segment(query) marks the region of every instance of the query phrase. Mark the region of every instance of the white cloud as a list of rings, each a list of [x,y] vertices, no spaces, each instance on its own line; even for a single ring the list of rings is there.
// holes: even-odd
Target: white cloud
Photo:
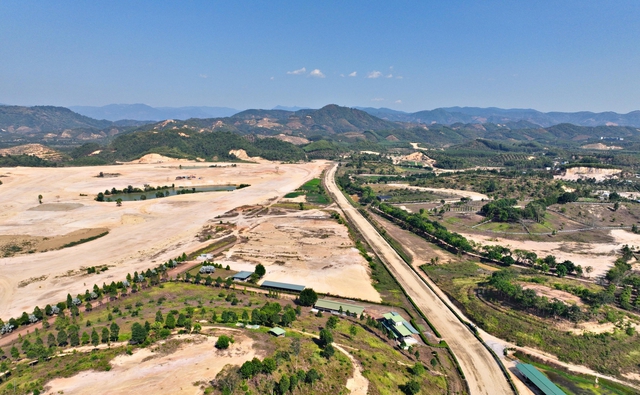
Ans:
[[[340,77],[345,77],[345,75],[344,74],[340,74]]]
[[[205,74],[199,74],[200,79],[201,78],[206,79],[209,77]]]
[[[301,75],[305,73],[306,73],[306,69],[304,66],[303,68],[292,71],[287,71],[287,74],[292,75]]]
[[[325,75],[318,69],[313,69],[309,74],[309,76],[317,78],[325,78]]]
[[[384,99],[382,98],[374,98],[370,100],[376,102],[384,101]]]
[[[272,75],[272,77],[270,77],[270,80],[274,80],[275,79]]]
[[[396,79],[403,79],[403,76],[397,76]]]
[[[396,100],[395,103],[398,104],[402,104],[402,100]]]
[[[357,76],[357,72],[355,71],[347,75],[350,77],[355,77]]]
[[[383,75],[380,71],[373,71],[369,73],[368,72],[367,78],[374,79],[384,76]]]
[[[387,78],[391,78],[394,76],[391,74],[389,74],[385,77]]]

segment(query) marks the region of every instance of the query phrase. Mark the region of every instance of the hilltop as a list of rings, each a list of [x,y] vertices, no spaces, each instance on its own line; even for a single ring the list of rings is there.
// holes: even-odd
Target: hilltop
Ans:
[[[457,107],[439,108],[432,110],[427,110],[410,113],[384,108],[355,107],[370,114],[389,121],[428,124],[434,123],[448,125],[459,123],[466,124],[470,123],[481,124],[487,123],[502,124],[509,124],[518,123],[527,124],[531,127],[547,127],[564,123],[568,123],[580,126],[629,126],[640,127],[640,111],[635,111],[624,114],[612,112],[605,112],[597,113],[585,111],[579,112],[542,112],[531,109],[505,109],[497,108]]]

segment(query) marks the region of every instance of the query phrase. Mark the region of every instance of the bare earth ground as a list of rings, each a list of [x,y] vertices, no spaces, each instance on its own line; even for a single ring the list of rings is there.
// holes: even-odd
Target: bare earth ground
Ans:
[[[0,257],[5,256],[12,256],[58,249],[71,242],[76,242],[80,240],[97,236],[107,231],[107,228],[95,228],[93,229],[81,229],[73,231],[67,234],[50,237],[21,235],[0,235]],[[17,247],[21,250],[14,253],[10,253],[10,247]]]
[[[439,297],[433,292],[440,290],[427,279],[422,279],[413,271],[406,264],[373,227],[357,210],[350,205],[335,183],[334,177],[337,166],[333,166],[325,174],[325,184],[330,193],[334,196],[336,202],[361,233],[375,252],[384,262],[406,292],[411,297],[418,308],[426,315],[447,342],[457,358],[469,386],[471,395],[482,394],[493,395],[514,393],[496,362],[488,351],[473,335],[469,329],[456,318],[443,301],[443,296]],[[427,280],[431,283],[433,290],[426,285]]]
[[[308,163],[292,165],[271,163],[255,164],[239,164],[235,167],[201,168],[182,170],[176,165],[138,164],[72,168],[8,168],[0,170],[4,184],[0,186],[0,236],[19,236],[54,237],[85,229],[107,228],[111,231],[108,235],[93,241],[65,249],[5,258],[0,258],[0,318],[7,319],[39,306],[64,300],[67,294],[83,293],[94,284],[121,280],[130,272],[145,270],[180,254],[205,246],[195,236],[209,220],[239,206],[263,203],[294,190],[305,182],[319,175],[326,166],[326,162],[315,161]],[[97,193],[113,187],[120,189],[129,185],[141,187],[145,184],[164,185],[175,183],[175,178],[186,174],[195,175],[196,179],[178,181],[183,186],[234,184],[247,183],[250,187],[230,192],[217,192],[182,195],[143,201],[125,202],[118,208],[115,203],[97,202],[93,200]],[[87,275],[78,270],[82,267],[108,265],[109,270],[99,274]],[[43,205],[64,204],[65,210],[40,211],[37,197],[43,195]],[[95,178],[99,171],[106,173],[121,173],[117,178]]]
[[[267,270],[264,280],[292,283],[313,287],[316,291],[347,297],[353,297],[377,302],[381,301],[380,296],[371,283],[368,264],[360,254],[349,237],[347,228],[329,217],[328,213],[318,210],[291,211],[287,216],[264,217],[239,221],[239,226],[245,226],[240,233],[241,241],[226,253],[226,258],[218,261],[224,265],[228,264],[237,269],[253,271],[256,264],[262,263]]]
[[[167,355],[157,355],[148,348],[140,349],[130,355],[117,356],[111,363],[112,369],[107,372],[85,371],[69,378],[61,378],[55,379],[47,384],[48,390],[46,394],[65,394],[84,395],[107,394],[111,395],[126,394],[198,394],[202,393],[198,385],[192,384],[199,381],[209,383],[226,364],[239,365],[255,357],[257,353],[252,347],[254,341],[238,333],[233,333],[236,340],[227,350],[217,350],[214,345],[217,338],[200,335],[182,335],[183,340],[188,337],[192,342],[183,344],[178,350]]]
[[[521,249],[535,252],[540,258],[550,254],[556,256],[557,261],[569,260],[585,268],[589,266],[593,267],[593,273],[584,275],[594,278],[602,276],[612,267],[614,262],[620,256],[620,250],[625,244],[639,246],[640,244],[640,235],[623,230],[616,229],[609,231],[614,243],[595,243],[555,242],[521,241],[503,239],[498,237],[473,234],[461,233],[466,238],[485,245],[499,245],[515,249]]]

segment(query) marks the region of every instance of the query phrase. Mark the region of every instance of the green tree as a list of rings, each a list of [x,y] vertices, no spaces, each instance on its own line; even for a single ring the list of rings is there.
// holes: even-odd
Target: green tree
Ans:
[[[132,329],[131,342],[134,344],[139,344],[143,343],[146,339],[148,334],[144,327],[139,323],[137,322],[132,325]]]
[[[323,329],[320,331],[319,338],[319,342],[320,346],[324,348],[325,347],[333,342],[333,336],[329,330],[327,329]]]
[[[324,348],[320,353],[321,356],[327,359],[330,359],[335,354],[335,350],[333,346],[331,344],[327,344]]]
[[[103,343],[107,343],[109,342],[110,334],[109,330],[107,327],[103,327],[101,331],[101,342]]]
[[[164,319],[161,311],[159,309],[156,313],[155,318],[155,322],[164,322]]]
[[[266,270],[263,264],[257,264],[255,268],[254,273],[258,275],[259,277],[263,277],[266,273]]]
[[[419,362],[416,362],[412,368],[411,369],[412,374],[416,376],[420,376],[424,374],[426,370],[424,366]]]
[[[278,388],[280,395],[284,395],[289,391],[290,387],[290,382],[289,377],[285,374],[283,374],[278,384]]]
[[[66,332],[64,329],[60,329],[57,335],[57,342],[59,346],[66,346],[68,343],[68,337]]]
[[[97,347],[99,344],[99,336],[95,328],[96,327],[92,328],[91,338],[91,342],[94,347]]]
[[[12,357],[13,358],[17,360],[20,356],[20,352],[19,351],[15,345],[11,348],[10,353]]]
[[[114,342],[118,341],[119,335],[119,331],[120,329],[116,322],[112,322],[110,326],[110,339],[113,343]]]
[[[165,327],[169,329],[174,329],[176,326],[175,315],[174,317],[173,313],[169,313],[166,318],[165,323]]]
[[[416,381],[415,380],[411,380],[405,384],[401,387],[402,392],[407,395],[414,395],[419,393],[421,388],[420,384]]]
[[[229,346],[231,342],[231,338],[225,335],[221,335],[217,340],[215,344],[215,347],[219,349],[227,349]]]
[[[81,344],[84,345],[89,344],[90,340],[90,336],[86,331],[82,333],[81,340]]]
[[[326,326],[328,329],[332,330],[336,328],[339,321],[339,319],[335,316],[332,315],[327,321]]]
[[[47,344],[49,348],[55,347],[57,345],[57,341],[53,333],[49,333],[47,336]]]
[[[299,303],[304,306],[311,306],[315,304],[317,302],[318,298],[317,293],[311,288],[305,288],[300,294],[298,300]]]
[[[79,345],[80,343],[79,332],[77,327],[75,326],[71,326],[69,330],[69,341],[70,345],[74,347]]]

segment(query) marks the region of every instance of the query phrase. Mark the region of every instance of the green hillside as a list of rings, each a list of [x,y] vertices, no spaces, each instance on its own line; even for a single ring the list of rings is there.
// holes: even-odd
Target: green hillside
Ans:
[[[96,157],[109,161],[128,161],[136,159],[146,154],[155,153],[178,158],[187,158],[191,159],[200,158],[207,160],[235,160],[235,156],[228,153],[232,150],[244,149],[251,158],[257,156],[276,161],[296,161],[305,160],[306,156],[302,149],[292,144],[275,139],[269,138],[252,141],[236,133],[226,132],[194,133],[188,129],[180,129],[157,132],[151,131],[132,133],[116,137],[106,150]],[[87,153],[90,150],[82,150]]]

